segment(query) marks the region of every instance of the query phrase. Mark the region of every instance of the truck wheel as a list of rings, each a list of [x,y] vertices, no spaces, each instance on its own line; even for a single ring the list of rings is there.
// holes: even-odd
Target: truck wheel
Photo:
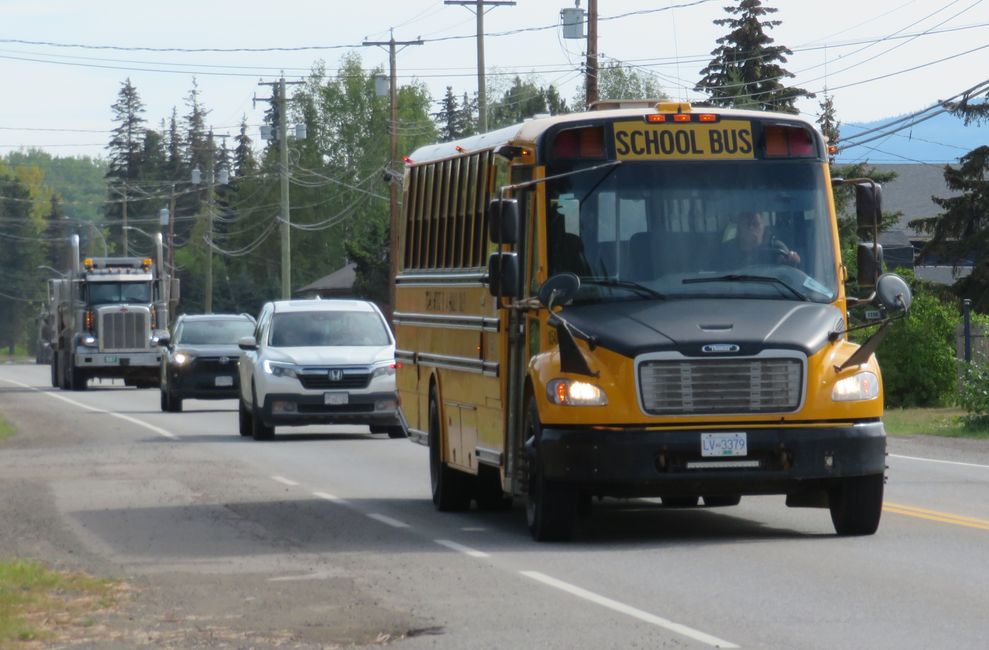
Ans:
[[[578,495],[574,486],[563,482],[549,480],[544,477],[539,452],[539,445],[541,437],[541,425],[534,400],[530,400],[526,413],[526,422],[523,435],[526,440],[531,438],[535,441],[533,454],[529,459],[529,487],[526,502],[526,517],[531,536],[537,541],[568,541],[573,537],[577,516]]]
[[[169,406],[169,412],[179,413],[183,411],[183,402],[182,398],[180,398],[169,392],[169,398],[168,396]]]
[[[242,398],[238,398],[239,405],[238,416],[239,432],[241,436],[247,437],[252,435],[252,418],[251,414]]]
[[[85,391],[87,388],[88,377],[86,375],[85,371],[73,367],[71,370],[70,388],[74,391]]]
[[[441,511],[464,511],[469,509],[471,500],[471,493],[469,481],[471,477],[446,465],[442,459],[441,423],[437,399],[435,393],[431,392],[429,407],[429,450],[430,474],[433,502],[436,508]]]
[[[274,435],[274,426],[266,425],[263,421],[261,415],[261,409],[257,402],[256,392],[252,385],[252,403],[251,434],[254,440],[259,441],[272,439]]]
[[[171,412],[170,396],[166,389],[163,386],[160,391],[160,407],[162,412]]]
[[[862,535],[870,535],[876,532],[881,517],[884,487],[884,474],[844,478],[829,492],[830,513],[836,533],[843,536]]]

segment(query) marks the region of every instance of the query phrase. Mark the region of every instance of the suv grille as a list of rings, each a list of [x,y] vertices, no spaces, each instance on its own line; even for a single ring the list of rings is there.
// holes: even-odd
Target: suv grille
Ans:
[[[298,377],[304,389],[362,389],[368,386],[370,379],[370,374],[366,368],[304,368]],[[335,372],[342,372],[342,377],[336,379],[331,376]]]
[[[693,361],[646,361],[639,366],[639,382],[643,407],[647,413],[658,415],[792,412],[799,406],[802,387],[802,365],[799,360],[790,358],[772,359],[728,359]]]
[[[131,308],[124,312],[117,310],[104,308],[99,310],[99,341],[101,351],[134,350],[145,350],[150,349],[150,314],[147,308]]]

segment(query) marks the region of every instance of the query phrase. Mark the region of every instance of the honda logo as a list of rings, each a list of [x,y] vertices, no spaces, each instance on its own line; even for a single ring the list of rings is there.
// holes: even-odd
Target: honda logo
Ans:
[[[342,380],[344,375],[344,371],[339,369],[330,369],[328,372],[328,377],[330,381],[338,382]]]
[[[219,358],[219,364],[224,365],[230,362],[230,358],[225,356]]]

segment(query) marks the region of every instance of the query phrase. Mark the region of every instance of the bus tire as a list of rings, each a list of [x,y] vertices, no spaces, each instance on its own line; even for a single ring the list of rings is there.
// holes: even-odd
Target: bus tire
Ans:
[[[688,508],[698,506],[699,496],[662,496],[662,506],[674,508]]]
[[[841,536],[871,535],[876,532],[881,517],[884,487],[884,474],[877,474],[868,476],[843,478],[829,493],[829,505],[831,517],[836,533]]]
[[[510,510],[513,504],[513,500],[511,496],[506,495],[502,488],[500,472],[497,468],[486,466],[480,466],[476,480],[476,489],[475,498],[479,510],[496,512]]]
[[[578,506],[577,490],[574,486],[564,482],[548,480],[544,477],[538,451],[541,431],[541,426],[535,402],[530,399],[526,414],[526,423],[523,435],[527,439],[534,439],[533,453],[529,460],[529,479],[528,494],[526,498],[526,517],[531,536],[537,541],[569,541],[573,536],[576,523]]]
[[[468,479],[472,478],[463,473],[451,468],[443,462],[442,455],[441,427],[439,409],[435,393],[431,393],[429,405],[429,448],[430,474],[433,503],[438,510],[446,512],[465,511],[469,509],[472,496]]]
[[[265,424],[261,416],[261,409],[257,402],[256,391],[252,385],[252,401],[251,434],[253,439],[257,441],[268,440],[274,438],[274,426],[270,426]]]

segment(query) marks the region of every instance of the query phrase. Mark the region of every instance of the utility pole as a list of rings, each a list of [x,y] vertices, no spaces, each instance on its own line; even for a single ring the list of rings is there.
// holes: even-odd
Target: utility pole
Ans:
[[[483,133],[487,131],[486,88],[484,53],[484,34],[483,19],[486,6],[516,5],[515,0],[444,0],[445,5],[461,5],[473,10],[476,15],[477,70],[478,84],[478,100],[479,132]]]
[[[597,45],[597,27],[598,19],[597,0],[589,0],[588,9],[588,25],[585,88],[586,102],[588,107],[598,100],[598,68]]]
[[[277,99],[278,103],[278,133],[280,161],[280,185],[281,189],[280,210],[281,264],[281,299],[291,299],[291,264],[290,241],[289,167],[288,160],[287,107],[286,86],[302,84],[304,82],[287,82],[282,76],[277,83],[278,89],[275,97],[267,100]],[[259,85],[275,86],[277,82],[259,82]]]
[[[412,45],[422,45],[423,41],[419,39],[412,41],[395,41],[393,31],[390,31],[390,39],[386,42],[363,41],[362,46],[387,46],[389,51],[390,85],[389,93],[390,105],[390,122],[389,126],[390,140],[390,159],[388,165],[388,175],[390,191],[389,261],[389,304],[388,309],[389,319],[395,308],[395,286],[394,279],[397,275],[398,263],[398,187],[399,183],[397,175],[398,145],[398,133],[397,128],[398,118],[397,95],[397,65],[396,58],[398,46],[406,47]]]
[[[176,200],[175,187],[175,183],[171,183],[169,207],[168,240],[168,264],[170,275],[174,276],[175,269],[174,264],[174,233],[175,211]]]
[[[124,258],[128,256],[128,232],[127,228],[128,224],[128,195],[126,183],[125,182],[124,189],[122,207],[122,232],[123,254]]]

